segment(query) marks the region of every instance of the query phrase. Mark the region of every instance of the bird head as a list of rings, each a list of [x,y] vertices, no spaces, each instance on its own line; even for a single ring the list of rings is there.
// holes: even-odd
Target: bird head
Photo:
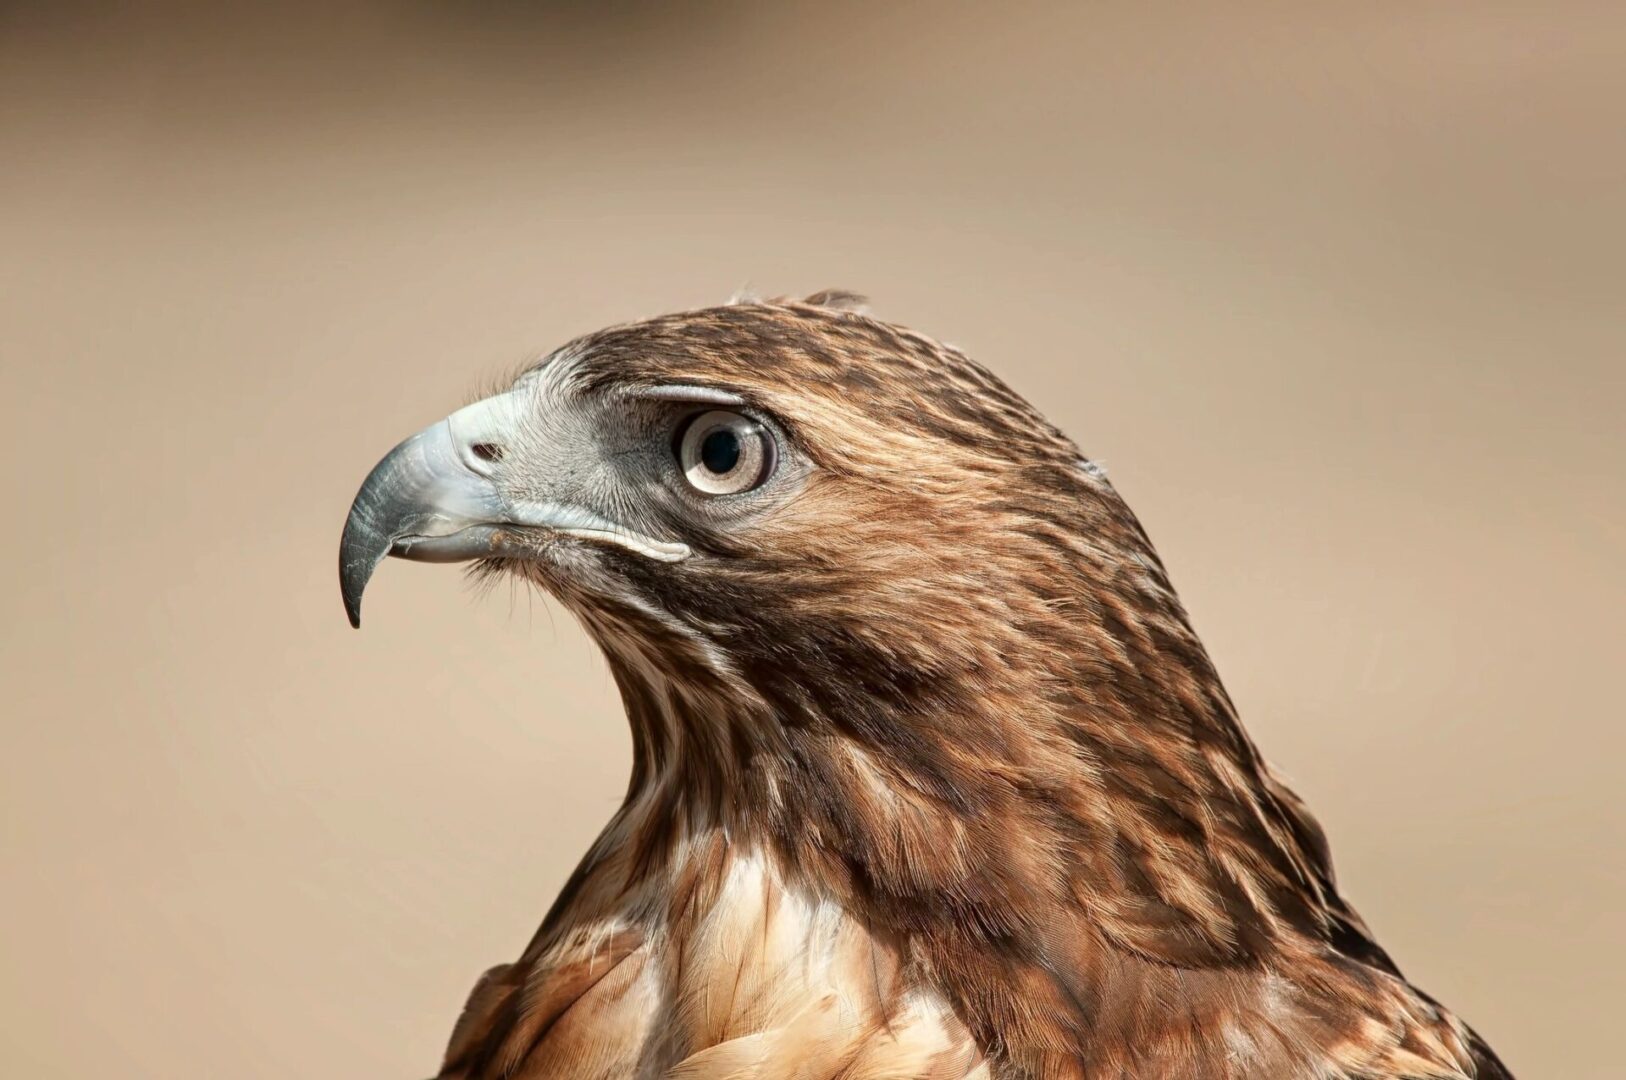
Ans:
[[[659,668],[708,669],[756,685],[764,671],[829,658],[884,681],[890,671],[917,680],[955,668],[998,669],[1033,622],[1066,601],[1056,575],[1078,570],[1058,540],[1112,530],[1110,489],[1067,440],[1000,381],[956,350],[866,316],[845,294],[821,294],[802,302],[742,303],[654,319],[596,333],[557,349],[500,393],[469,405],[402,442],[374,468],[355,499],[340,550],[341,583],[349,619],[358,626],[363,590],[383,558],[476,562],[481,573],[515,574],[554,593],[611,646]]]

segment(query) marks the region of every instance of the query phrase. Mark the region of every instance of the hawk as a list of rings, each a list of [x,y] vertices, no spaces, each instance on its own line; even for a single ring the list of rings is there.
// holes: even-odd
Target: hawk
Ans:
[[[364,480],[343,533],[339,562],[344,603],[357,626],[364,587],[384,557],[472,563],[477,575],[512,575],[548,591],[576,616],[606,655],[633,731],[633,767],[624,802],[574,871],[523,954],[479,979],[453,1032],[440,1075],[448,1080],[561,1077],[1009,1080],[1231,1078],[1508,1078],[1493,1052],[1461,1020],[1405,979],[1337,889],[1323,831],[1251,743],[1146,534],[1100,470],[1023,398],[958,350],[870,316],[851,294],[826,292],[800,300],[746,301],[613,327],[561,346],[501,391],[401,442]]]

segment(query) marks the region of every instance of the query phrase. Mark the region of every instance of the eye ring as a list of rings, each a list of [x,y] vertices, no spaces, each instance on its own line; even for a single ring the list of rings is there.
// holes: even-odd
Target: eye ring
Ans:
[[[681,425],[673,442],[680,471],[686,483],[697,492],[710,497],[741,494],[758,488],[770,478],[777,464],[777,446],[771,432],[760,422],[749,416],[730,410],[711,410],[694,415]]]

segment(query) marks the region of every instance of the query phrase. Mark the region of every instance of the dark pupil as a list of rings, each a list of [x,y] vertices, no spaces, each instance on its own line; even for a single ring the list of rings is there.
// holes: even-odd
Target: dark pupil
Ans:
[[[741,449],[738,435],[730,429],[720,428],[706,435],[701,443],[700,458],[706,469],[715,474],[727,474],[738,464]]]

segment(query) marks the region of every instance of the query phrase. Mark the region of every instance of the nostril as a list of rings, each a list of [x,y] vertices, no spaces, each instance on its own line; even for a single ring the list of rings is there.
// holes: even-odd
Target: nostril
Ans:
[[[503,448],[497,444],[486,442],[473,443],[470,448],[472,453],[481,460],[494,463],[503,460]]]

